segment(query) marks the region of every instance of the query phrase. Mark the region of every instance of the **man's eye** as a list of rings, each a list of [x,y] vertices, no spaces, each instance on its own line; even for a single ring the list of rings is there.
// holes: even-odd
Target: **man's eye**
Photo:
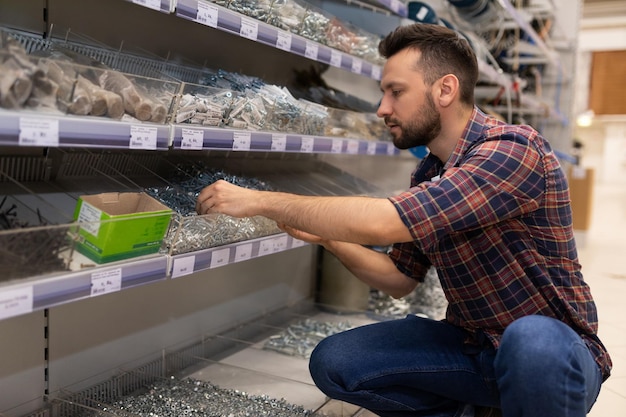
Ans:
[[[391,92],[392,96],[396,97],[397,96],[402,92],[399,90],[392,90]]]

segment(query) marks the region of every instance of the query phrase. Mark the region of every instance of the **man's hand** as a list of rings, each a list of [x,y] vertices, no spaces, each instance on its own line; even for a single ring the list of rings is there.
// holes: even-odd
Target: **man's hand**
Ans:
[[[261,191],[249,189],[235,185],[223,180],[219,180],[214,183],[204,188],[198,196],[196,204],[196,212],[199,214],[220,213],[236,217],[251,217],[258,214],[257,208]]]

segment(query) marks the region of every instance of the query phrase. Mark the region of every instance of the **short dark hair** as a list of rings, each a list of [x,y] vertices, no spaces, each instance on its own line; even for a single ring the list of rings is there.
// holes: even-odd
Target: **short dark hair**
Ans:
[[[382,57],[389,58],[405,48],[413,48],[421,52],[421,57],[415,67],[423,72],[424,80],[428,85],[432,85],[435,81],[448,74],[453,74],[459,79],[460,87],[460,102],[470,105],[474,105],[474,90],[479,76],[476,56],[468,41],[453,30],[440,25],[417,23],[398,27],[384,38],[379,44],[378,49]]]

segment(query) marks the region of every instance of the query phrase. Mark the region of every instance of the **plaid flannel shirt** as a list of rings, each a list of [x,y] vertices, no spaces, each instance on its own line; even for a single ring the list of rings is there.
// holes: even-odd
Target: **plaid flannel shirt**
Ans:
[[[414,242],[395,244],[390,254],[400,271],[412,278],[422,280],[430,265],[436,268],[448,302],[446,321],[468,330],[470,340],[478,341],[484,335],[496,349],[504,329],[517,318],[529,315],[543,315],[561,320],[580,334],[594,356],[605,378],[610,375],[611,359],[597,336],[597,311],[589,288],[583,279],[574,240],[570,199],[566,177],[548,143],[539,133],[527,126],[506,125],[475,108],[463,134],[445,165],[430,153],[412,174],[411,189],[390,199],[413,236]]]

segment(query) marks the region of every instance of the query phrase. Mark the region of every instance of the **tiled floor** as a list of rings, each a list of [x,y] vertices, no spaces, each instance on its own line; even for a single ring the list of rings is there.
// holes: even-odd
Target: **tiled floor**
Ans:
[[[626,185],[596,185],[594,192],[593,214],[590,229],[578,236],[580,260],[583,265],[585,278],[591,287],[599,308],[600,324],[600,336],[612,355],[614,363],[613,375],[605,384],[598,400],[591,413],[590,417],[626,417],[626,304],[623,299],[626,295]],[[312,382],[308,372],[308,360],[302,357],[290,356],[263,349],[265,339],[261,341],[248,342],[246,348],[198,370],[191,377],[210,381],[224,388],[238,389],[253,394],[264,394],[276,398],[283,398],[293,404],[301,405],[308,409],[318,410],[317,415],[333,416],[374,417],[372,413],[344,403],[328,401]],[[350,321],[353,326],[372,321],[364,315],[341,315],[320,313],[311,317],[319,321]]]

